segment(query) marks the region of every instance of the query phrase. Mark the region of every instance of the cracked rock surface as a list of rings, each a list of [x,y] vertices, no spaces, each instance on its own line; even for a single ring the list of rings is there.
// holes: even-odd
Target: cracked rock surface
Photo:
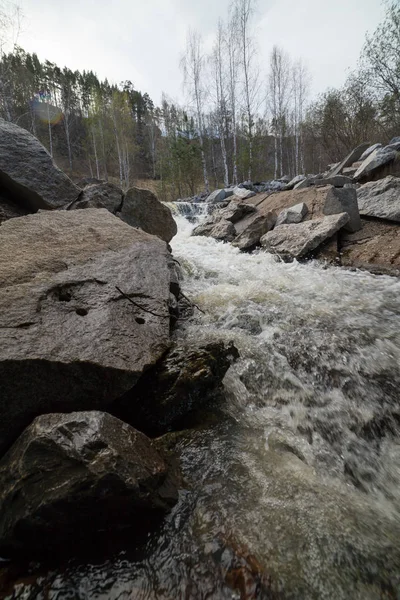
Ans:
[[[132,228],[104,209],[88,209],[83,211],[46,211],[4,222],[0,229],[0,386],[0,453],[4,452],[34,417],[47,412],[102,409],[134,385],[145,368],[155,363],[169,346],[171,261],[165,242],[142,231]]]

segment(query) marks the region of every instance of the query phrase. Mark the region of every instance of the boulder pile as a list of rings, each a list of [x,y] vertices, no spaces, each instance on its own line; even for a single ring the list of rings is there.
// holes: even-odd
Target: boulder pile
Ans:
[[[347,267],[365,268],[375,273],[398,275],[400,270],[400,138],[393,138],[388,145],[364,143],[353,150],[339,163],[329,166],[327,172],[316,175],[298,175],[292,179],[282,179],[278,189],[273,182],[260,191],[255,184],[248,182],[227,190],[218,190],[210,195],[225,203],[193,230],[193,235],[204,235],[230,243],[242,250],[250,251],[260,246],[284,259],[315,257]]]
[[[199,407],[221,396],[222,380],[237,352],[225,344],[179,352],[170,338],[171,330],[179,315],[180,273],[168,244],[177,231],[170,211],[151,191],[132,188],[125,193],[112,183],[96,180],[82,181],[79,188],[58,168],[36,138],[23,129],[0,119],[0,558],[38,557],[72,553],[101,541],[107,544],[123,530],[136,537],[149,531],[177,500],[180,477],[176,461],[159,450],[140,428],[159,433],[175,428],[177,410],[182,419],[194,409],[190,391],[197,390]],[[126,398],[133,398],[131,407],[126,405]],[[151,411],[142,406],[150,401]],[[121,413],[124,422],[114,414]]]

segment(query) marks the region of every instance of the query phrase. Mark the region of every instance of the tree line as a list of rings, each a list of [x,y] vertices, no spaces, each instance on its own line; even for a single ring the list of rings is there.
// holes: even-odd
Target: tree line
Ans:
[[[155,106],[148,94],[138,91],[128,79],[118,85],[101,80],[91,71],[72,71],[26,52],[16,44],[7,51],[5,39],[12,26],[15,34],[15,14],[6,13],[0,0],[0,116],[27,129],[37,136],[57,162],[75,178],[87,176],[114,181],[125,189],[139,180],[152,179],[162,199],[174,199],[245,180],[259,181],[305,173],[321,172],[328,163],[338,161],[355,146],[364,141],[386,141],[400,132],[400,8],[398,2],[387,2],[385,18],[372,35],[367,36],[358,66],[341,89],[330,89],[310,103],[310,74],[300,59],[294,61],[282,48],[274,47],[270,56],[267,74],[260,69],[254,28],[255,0],[233,0],[226,20],[217,22],[214,46],[207,55],[200,33],[189,30],[181,65],[186,94],[186,101],[180,105],[163,95],[161,106]]]

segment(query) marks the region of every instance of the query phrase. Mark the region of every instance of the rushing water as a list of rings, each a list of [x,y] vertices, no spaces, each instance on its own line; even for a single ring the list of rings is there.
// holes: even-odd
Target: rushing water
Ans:
[[[363,600],[400,597],[400,280],[329,267],[314,262],[286,264],[262,251],[246,255],[231,246],[205,237],[190,237],[193,223],[177,213],[179,232],[172,244],[174,255],[181,263],[185,276],[182,289],[203,309],[177,333],[195,341],[220,339],[233,340],[241,355],[225,376],[226,399],[225,418],[196,432],[180,434],[176,448],[189,486],[159,532],[151,536],[139,555],[128,549],[95,565],[74,564],[61,573],[48,573],[15,589],[12,597],[28,599],[206,599],[233,598]],[[207,213],[205,206],[199,205],[189,216],[195,211]],[[185,207],[175,207],[175,213],[183,212]]]

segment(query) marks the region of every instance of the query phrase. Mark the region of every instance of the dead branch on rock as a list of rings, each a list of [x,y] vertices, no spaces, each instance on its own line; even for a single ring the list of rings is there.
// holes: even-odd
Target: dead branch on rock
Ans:
[[[205,314],[205,311],[204,311],[196,304],[192,301],[181,291],[180,290],[180,295],[186,300],[188,301],[191,306],[193,306],[198,309],[201,313]]]
[[[143,311],[157,317],[165,318],[168,317],[169,319],[169,314],[167,315],[163,315],[156,313],[155,313],[132,300],[129,296],[122,291],[119,287],[115,286],[115,287],[120,294],[124,297],[132,304]]]

